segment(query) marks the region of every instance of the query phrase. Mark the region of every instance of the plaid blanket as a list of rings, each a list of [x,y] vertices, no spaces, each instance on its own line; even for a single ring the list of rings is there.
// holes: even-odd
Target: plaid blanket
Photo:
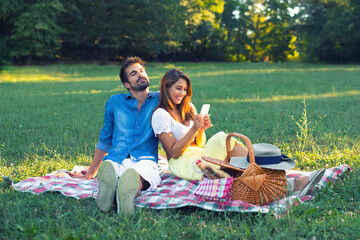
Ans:
[[[298,196],[290,196],[275,202],[262,206],[258,206],[237,200],[238,201],[232,201],[224,199],[213,201],[208,200],[198,195],[195,195],[195,191],[200,182],[198,181],[188,181],[174,176],[165,171],[160,174],[162,180],[156,191],[152,192],[142,192],[135,200],[136,207],[145,207],[155,209],[176,208],[192,206],[214,211],[254,212],[267,213],[272,210],[275,216],[280,216],[286,213],[288,209],[300,203],[305,203],[311,199],[311,195],[302,197]],[[48,191],[56,191],[68,196],[79,199],[87,197],[96,198],[98,193],[98,185],[96,179],[87,180],[81,179],[75,179],[65,175],[60,175],[55,172],[45,176],[29,178],[15,184],[11,182],[12,187],[17,191],[28,192],[35,194],[39,194]],[[326,170],[322,180],[318,183],[317,187],[323,187],[331,182],[335,182],[338,177],[347,171],[352,169],[346,165],[341,165]],[[287,175],[288,178],[298,178],[302,176],[306,176],[310,174],[309,172],[294,171]]]
[[[227,177],[229,178],[213,179],[209,179],[205,178],[200,182],[195,190],[195,195],[201,196],[208,200],[212,200],[214,201],[222,199],[229,199],[230,197],[231,189],[234,178],[232,177]]]

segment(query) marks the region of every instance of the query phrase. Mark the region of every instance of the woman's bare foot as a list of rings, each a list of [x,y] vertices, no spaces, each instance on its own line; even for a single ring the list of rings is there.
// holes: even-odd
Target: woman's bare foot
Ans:
[[[294,192],[299,191],[301,191],[309,182],[309,177],[307,176],[303,176],[305,177],[301,177],[295,180],[294,183]]]
[[[305,196],[311,194],[316,186],[322,178],[325,172],[325,169],[323,168],[315,172],[311,173],[309,177],[299,177],[301,178],[295,180],[294,183],[294,191],[295,195]]]

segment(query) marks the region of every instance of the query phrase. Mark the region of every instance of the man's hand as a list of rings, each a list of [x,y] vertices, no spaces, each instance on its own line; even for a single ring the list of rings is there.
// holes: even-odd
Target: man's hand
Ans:
[[[85,174],[79,173],[72,173],[70,176],[73,178],[89,179],[92,179],[92,177],[87,174],[83,175]]]
[[[96,175],[99,167],[104,157],[107,153],[107,152],[101,150],[97,148],[96,148],[93,159],[93,161],[89,169],[86,174],[80,173],[75,173],[71,174],[71,177],[75,178],[88,179],[93,179]]]

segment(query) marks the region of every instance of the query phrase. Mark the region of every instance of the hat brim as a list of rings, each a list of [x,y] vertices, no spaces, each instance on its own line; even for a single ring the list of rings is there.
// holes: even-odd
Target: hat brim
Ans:
[[[286,170],[294,168],[296,164],[294,160],[290,158],[282,158],[279,164],[262,164],[264,165],[258,164],[258,165],[263,168],[269,169],[282,170]],[[232,157],[230,160],[230,165],[231,165],[238,168],[245,169],[248,167],[249,163],[247,160],[247,157]]]

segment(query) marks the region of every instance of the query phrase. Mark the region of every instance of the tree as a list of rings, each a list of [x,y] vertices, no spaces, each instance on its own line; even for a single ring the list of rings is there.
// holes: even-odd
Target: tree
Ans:
[[[101,59],[102,64],[106,64],[109,60],[119,60],[130,55],[139,55],[148,60],[176,61],[180,60],[203,61],[213,60],[220,61],[262,61],[267,58],[271,61],[286,61],[288,56],[294,52],[294,45],[302,58],[311,61],[346,62],[356,62],[360,60],[360,0],[185,0],[26,0],[1,0],[0,5],[0,64],[5,61],[26,62],[30,64],[33,57],[44,59],[59,57],[66,59]],[[295,7],[300,11],[296,14],[291,16],[289,9]]]
[[[137,53],[150,59],[158,59],[160,55],[168,59],[173,57],[176,58],[176,51],[180,49],[181,44],[185,36],[186,7],[182,5],[180,0],[159,0],[155,1],[147,0],[138,0],[136,1],[132,1],[130,5],[133,7],[133,11],[130,11],[132,15],[128,17],[129,21],[130,31],[128,45],[129,49],[131,49],[133,53]]]
[[[286,61],[288,55],[293,53],[293,51],[290,47],[290,43],[293,37],[291,29],[293,23],[292,23],[289,11],[290,5],[288,0],[266,0],[264,4],[265,8],[264,10],[267,17],[266,24],[268,29],[265,33],[261,44],[262,48],[266,49],[264,55],[268,56],[270,61]]]
[[[248,28],[249,34],[250,39],[251,38],[249,46],[250,50],[250,61],[253,62],[261,61],[266,50],[263,41],[265,39],[265,35],[269,30],[267,22],[267,18],[263,1],[254,1],[252,5],[249,8],[249,13],[248,13],[251,17],[251,23]]]
[[[299,25],[295,28],[298,39],[298,48],[303,49],[302,54],[305,60],[312,61],[339,62],[351,62],[360,61],[360,52],[359,48],[360,40],[360,3],[356,0],[346,0],[342,1],[332,0],[305,0],[296,2],[301,10],[298,17]]]
[[[10,52],[10,56],[14,58],[19,58],[23,56],[27,56],[27,65],[31,65],[31,60],[34,55],[39,57],[52,58],[56,55],[57,49],[60,45],[59,41],[61,32],[64,30],[57,25],[57,16],[64,10],[62,4],[57,0],[44,0],[42,1],[36,1],[33,3],[26,3],[20,14],[15,19],[12,33],[10,39],[14,42],[14,47]]]
[[[126,27],[127,22],[126,15],[128,11],[128,5],[123,1],[99,0],[95,1],[87,0],[78,0],[74,1],[68,0],[61,0],[67,10],[61,24],[68,30],[62,35],[64,51],[71,56],[74,53],[80,55],[84,58],[101,58],[101,64],[106,65],[110,56],[116,55],[117,50],[123,48],[126,43],[127,30]]]
[[[221,27],[224,28],[227,35],[226,42],[226,47],[225,59],[232,61],[244,61],[250,57],[248,57],[250,54],[249,47],[251,43],[251,39],[248,34],[248,31],[252,23],[252,19],[249,15],[249,9],[252,5],[252,1],[227,0],[224,7],[224,11],[222,14],[222,18]]]
[[[153,27],[152,26],[153,40],[149,42],[157,42],[157,47],[156,47],[158,54],[156,54],[156,57],[164,56],[162,60],[166,61],[170,60],[174,61],[177,60],[177,52],[181,51],[182,44],[185,38],[186,34],[186,28],[185,24],[186,20],[186,12],[187,10],[185,6],[181,4],[181,0],[164,0],[162,1],[157,1],[157,4],[155,8],[156,12],[153,13],[153,17],[152,21]]]
[[[161,56],[170,59],[176,57],[176,52],[179,48],[184,37],[185,19],[185,12],[186,8],[181,5],[179,0],[159,0],[155,1],[145,0],[100,0],[96,1],[84,0],[71,1],[69,0],[62,0],[67,10],[67,16],[62,23],[68,29],[67,33],[63,35],[63,45],[65,49],[71,49],[75,47],[75,53],[79,49],[84,49],[89,51],[82,53],[85,57],[100,57],[102,60],[102,64],[106,64],[109,58],[114,59],[120,59],[124,56],[129,55],[140,55],[144,58],[149,59],[155,59]],[[88,56],[89,52],[93,52],[93,56]],[[73,51],[67,51],[69,55]]]
[[[24,5],[23,0],[16,1],[8,0],[2,0],[0,3],[0,27],[1,25],[0,32],[0,65],[1,65],[7,62],[11,61],[10,54],[10,52],[13,47],[9,41],[9,37],[11,36],[14,24],[14,20],[17,15]]]
[[[182,3],[187,8],[186,29],[186,37],[183,44],[183,48],[181,54],[184,60],[201,61],[209,60],[208,55],[209,49],[213,46],[219,45],[219,38],[223,37],[220,30],[221,14],[224,8],[224,0],[208,0],[204,1],[198,0],[193,1],[187,0],[183,0]],[[217,51],[218,54],[212,54],[213,58],[212,60],[225,60],[220,51]]]

